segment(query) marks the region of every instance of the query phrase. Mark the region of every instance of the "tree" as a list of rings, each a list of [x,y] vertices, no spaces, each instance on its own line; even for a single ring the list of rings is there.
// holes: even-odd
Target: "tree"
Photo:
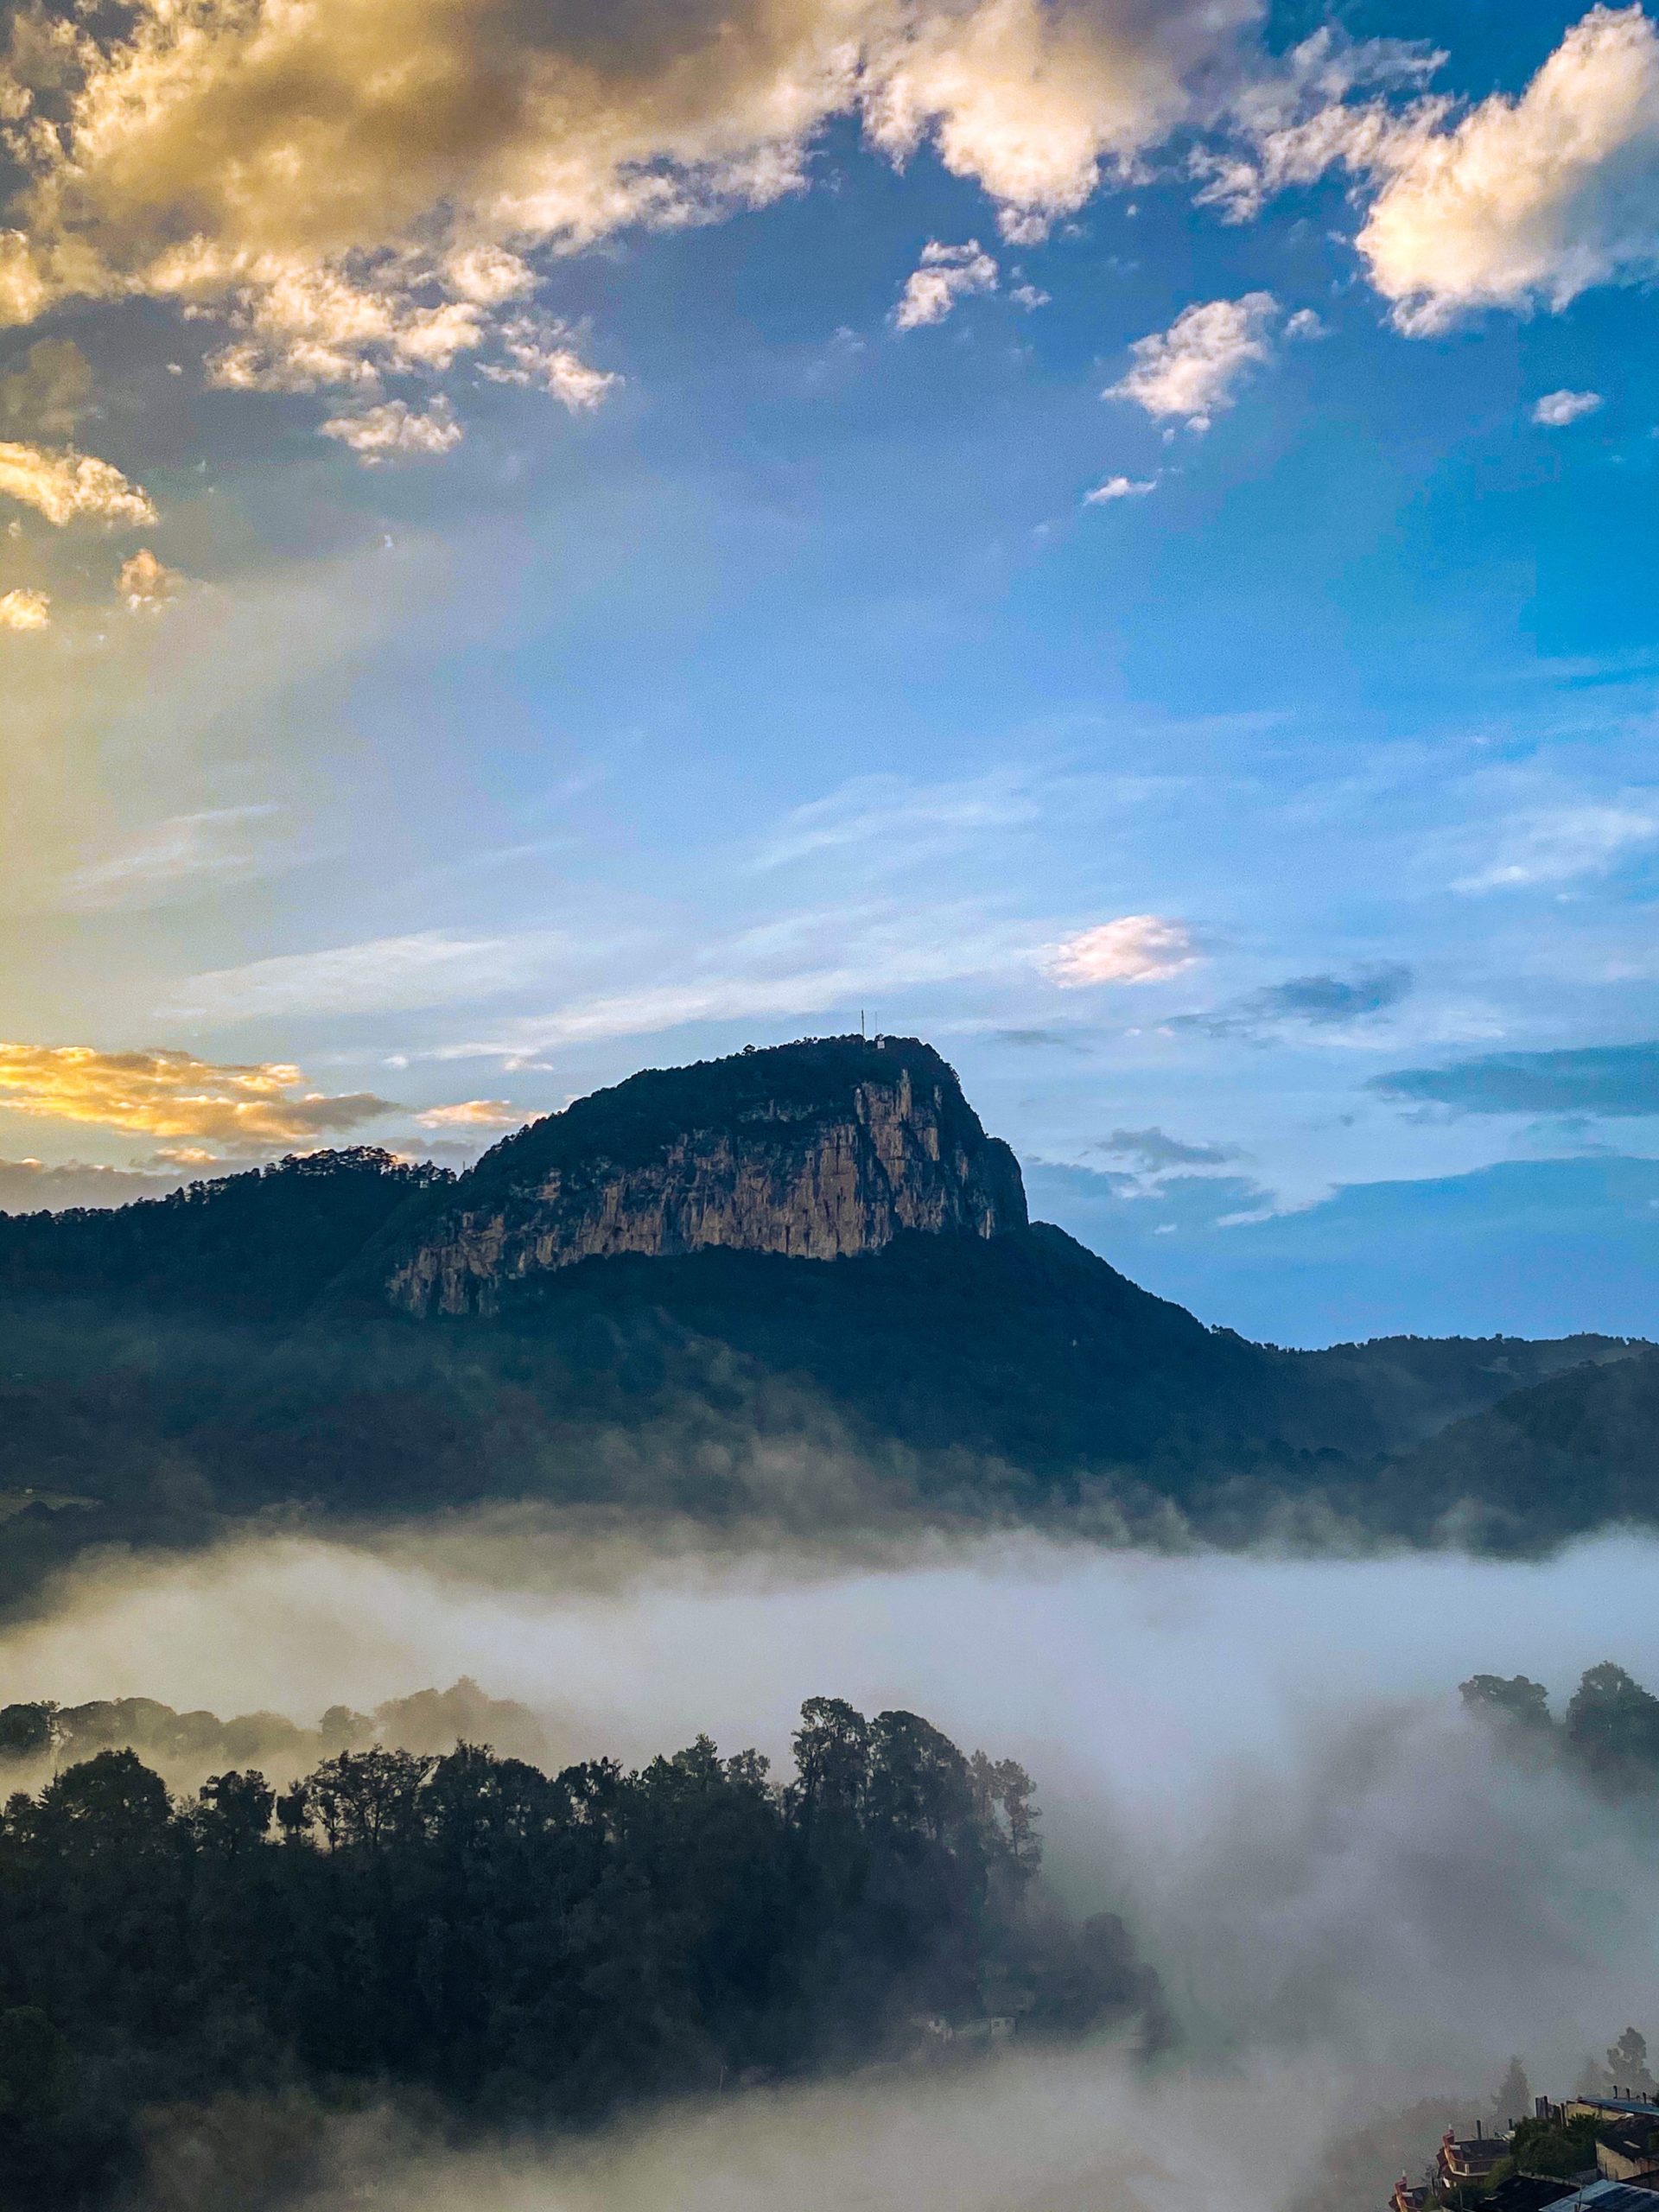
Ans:
[[[1608,1661],[1586,1671],[1567,1707],[1565,1724],[1567,1740],[1575,1756],[1599,1779],[1622,1785],[1659,1781],[1659,1700],[1645,1690],[1623,1669]]]
[[[1528,2078],[1521,2058],[1517,2056],[1512,2057],[1494,2097],[1491,2109],[1492,2120],[1500,2131],[1506,2130],[1519,2120],[1531,2114],[1532,2095]]]
[[[1506,1679],[1482,1673],[1460,1684],[1460,1694],[1466,1710],[1476,1717],[1525,1730],[1548,1733],[1552,1727],[1546,1687],[1522,1675]]]
[[[1645,2037],[1632,2026],[1627,2027],[1606,2054],[1609,2086],[1617,2093],[1650,2098],[1655,2093],[1656,2085],[1648,2066],[1648,2049]]]

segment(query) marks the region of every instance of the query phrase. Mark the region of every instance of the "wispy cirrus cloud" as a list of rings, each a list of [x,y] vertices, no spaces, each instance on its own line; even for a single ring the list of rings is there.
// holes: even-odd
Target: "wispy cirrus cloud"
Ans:
[[[270,834],[281,817],[281,809],[266,803],[176,815],[158,823],[100,859],[88,862],[70,876],[65,887],[68,905],[84,910],[159,906],[222,883],[269,874],[291,860]]]
[[[466,938],[435,930],[258,960],[233,968],[199,973],[180,986],[165,1014],[181,1019],[227,1021],[251,1019],[360,1014],[421,1008],[498,995],[525,982],[556,960],[569,941],[555,933],[531,931],[515,937]]]
[[[1628,797],[1608,802],[1576,801],[1521,810],[1500,827],[1494,850],[1478,866],[1453,880],[1452,888],[1465,894],[1561,886],[1584,878],[1604,875],[1659,839],[1659,806]]]
[[[889,774],[855,778],[831,793],[793,810],[761,844],[753,861],[754,868],[769,871],[819,856],[875,849],[907,865],[918,850],[1001,831],[1038,820],[1042,808],[1034,778],[1016,768],[964,780],[927,785]]]

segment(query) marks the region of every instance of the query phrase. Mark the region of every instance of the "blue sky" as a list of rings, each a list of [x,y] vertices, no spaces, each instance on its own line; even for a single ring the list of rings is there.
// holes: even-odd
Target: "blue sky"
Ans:
[[[95,35],[53,7],[10,18],[11,194],[0,270],[0,734],[8,774],[0,1021],[0,1205],[112,1197],[309,1142],[373,1140],[461,1160],[502,1127],[634,1069],[870,1021],[933,1039],[1026,1162],[1043,1210],[1205,1317],[1295,1342],[1393,1327],[1659,1330],[1654,722],[1659,29],[1639,9],[1151,7],[1122,0],[749,0],[724,14],[643,0],[626,12],[355,0],[314,17],[206,0],[188,39],[145,5]]]

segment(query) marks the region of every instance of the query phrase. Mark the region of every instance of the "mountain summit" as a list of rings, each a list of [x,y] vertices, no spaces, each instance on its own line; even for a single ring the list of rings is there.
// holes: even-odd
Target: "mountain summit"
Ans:
[[[390,1246],[381,1281],[391,1303],[412,1315],[491,1314],[508,1287],[593,1258],[678,1256],[716,1249],[824,1262],[874,1254],[904,1231],[989,1238],[1028,1226],[1023,1182],[1013,1151],[987,1135],[950,1066],[931,1047],[914,1039],[849,1037],[801,1041],[674,1070],[645,1071],[535,1123],[499,1144]]]

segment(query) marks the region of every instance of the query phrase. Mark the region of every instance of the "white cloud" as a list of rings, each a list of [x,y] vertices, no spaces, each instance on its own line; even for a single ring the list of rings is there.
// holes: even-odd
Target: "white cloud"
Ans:
[[[109,856],[84,866],[68,880],[69,905],[82,909],[148,907],[190,893],[206,886],[268,874],[277,861],[262,832],[280,811],[270,804],[254,804],[176,816],[162,821]]]
[[[1382,186],[1357,240],[1374,287],[1394,305],[1395,323],[1415,334],[1442,330],[1465,313],[1493,307],[1524,311],[1539,303],[1557,310],[1591,286],[1643,279],[1659,268],[1659,31],[1640,6],[1595,6],[1571,29],[1517,99],[1496,93],[1456,120],[1431,109],[1409,127],[1385,132],[1370,152],[1369,169]]]
[[[1565,427],[1599,410],[1604,404],[1603,396],[1593,391],[1561,389],[1541,397],[1532,410],[1532,420],[1537,424],[1554,428]]]
[[[920,263],[907,279],[893,319],[898,329],[906,330],[937,324],[946,319],[961,299],[995,290],[1000,278],[995,259],[982,249],[976,238],[958,246],[930,240],[924,248]]]
[[[1515,816],[1507,825],[1496,855],[1481,868],[1453,881],[1452,889],[1467,893],[1561,885],[1581,878],[1605,874],[1630,855],[1659,838],[1659,814],[1631,804],[1584,804],[1534,810]]]
[[[672,228],[765,205],[805,187],[814,142],[840,118],[896,163],[929,145],[946,168],[988,193],[1005,236],[1037,237],[1183,120],[1260,14],[1260,0],[690,0],[628,13],[492,0],[412,9],[403,0],[314,8],[281,0],[157,2],[131,10],[57,12],[44,76],[37,17],[12,10],[0,40],[0,132],[23,185],[0,242],[0,323],[28,325],[64,299],[154,297],[219,323],[227,341],[209,354],[210,378],[242,390],[375,389],[386,376],[437,372],[486,344],[538,282],[535,257],[578,250],[631,227]]]
[[[1398,132],[1445,110],[1419,105],[1407,122],[1378,95],[1419,90],[1447,58],[1421,41],[1383,38],[1357,41],[1335,25],[1325,25],[1271,65],[1255,67],[1233,91],[1230,106],[1230,140],[1198,146],[1192,158],[1199,204],[1217,206],[1230,222],[1252,219],[1271,197],[1288,188],[1312,183],[1336,167],[1361,171]],[[1350,101],[1356,92],[1370,95],[1357,104]]]
[[[423,414],[414,410],[402,399],[386,402],[354,414],[331,417],[321,424],[319,434],[342,442],[366,466],[378,466],[391,459],[410,455],[435,456],[451,451],[461,440],[464,432],[446,400],[440,396]]]
[[[222,1021],[281,1016],[369,1014],[385,1010],[407,1010],[489,995],[521,982],[549,962],[563,941],[542,934],[514,938],[460,938],[434,931],[363,942],[312,953],[281,956],[193,976],[180,990],[168,1013],[183,1018]]]
[[[1237,384],[1250,369],[1267,362],[1272,354],[1271,331],[1281,310],[1272,294],[1257,290],[1236,299],[1196,303],[1183,310],[1168,330],[1145,337],[1131,344],[1132,368],[1102,396],[1131,401],[1155,418],[1182,417],[1193,430],[1208,429],[1213,414],[1232,404]]]
[[[1084,495],[1084,505],[1109,504],[1128,499],[1137,499],[1149,495],[1157,489],[1158,479],[1133,480],[1125,475],[1119,474],[1108,479]]]
[[[621,380],[616,374],[597,370],[583,360],[559,326],[543,326],[529,318],[518,318],[507,324],[500,335],[505,362],[481,364],[480,374],[493,382],[525,387],[538,386],[556,397],[572,414],[596,409]]]
[[[118,581],[118,594],[133,614],[160,613],[173,601],[184,581],[181,574],[166,567],[150,550],[143,547],[123,564]]]
[[[148,494],[107,461],[69,449],[53,451],[22,442],[0,442],[0,494],[33,508],[55,526],[63,527],[78,519],[92,519],[116,526],[154,523],[157,513]]]
[[[1202,956],[1190,928],[1180,921],[1149,914],[1122,917],[1079,932],[1047,949],[1043,965],[1051,981],[1065,988],[1119,983],[1141,984],[1166,980],[1192,968]]]
[[[50,623],[50,598],[39,589],[15,588],[0,594],[0,628],[19,632],[34,632],[45,629]]]

